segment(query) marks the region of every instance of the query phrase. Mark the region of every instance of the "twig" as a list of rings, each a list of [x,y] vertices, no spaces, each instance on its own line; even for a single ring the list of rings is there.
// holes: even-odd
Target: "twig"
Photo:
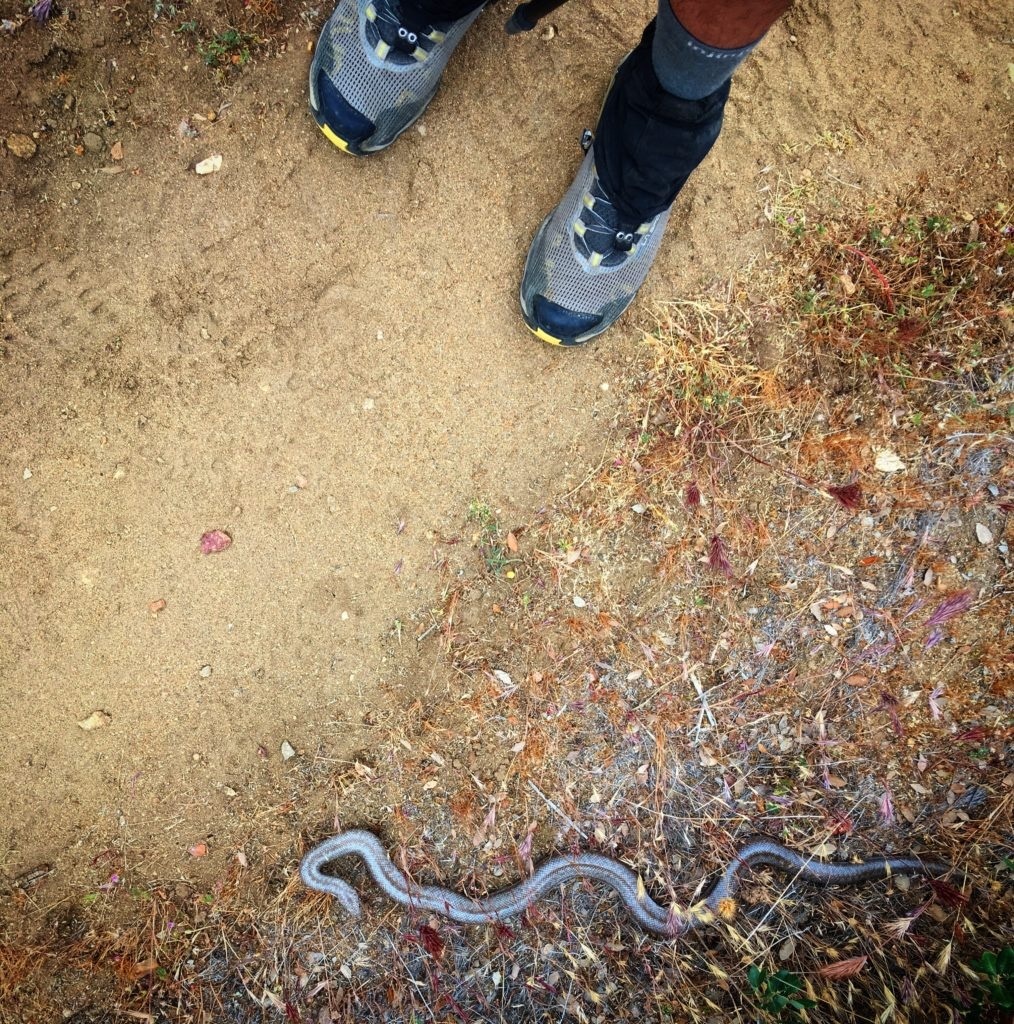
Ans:
[[[534,781],[529,780],[529,786],[547,805],[552,810],[558,815],[578,833],[583,839],[587,840],[588,836],[575,822],[541,791]]]

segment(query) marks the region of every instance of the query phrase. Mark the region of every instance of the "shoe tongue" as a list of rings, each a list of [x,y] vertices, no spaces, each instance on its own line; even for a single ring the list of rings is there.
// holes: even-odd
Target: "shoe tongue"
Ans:
[[[432,30],[432,25],[423,14],[409,4],[402,3],[397,0],[392,0],[389,6],[398,27],[403,28],[406,32],[419,37]],[[404,46],[409,45],[408,41],[394,29],[395,40],[388,40],[393,45]],[[412,49],[415,45],[414,40],[408,48]]]

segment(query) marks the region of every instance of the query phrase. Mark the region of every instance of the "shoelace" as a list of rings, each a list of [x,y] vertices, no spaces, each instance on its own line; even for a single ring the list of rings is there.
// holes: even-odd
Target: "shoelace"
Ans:
[[[396,0],[373,0],[371,7],[375,14],[373,22],[381,39],[393,50],[417,60],[425,60],[429,51],[425,43],[436,44],[443,40],[445,34],[427,21],[416,11]]]
[[[586,199],[579,223],[583,224],[583,233],[575,226],[590,251],[599,257],[595,265],[615,266],[624,261],[632,253],[649,226],[642,222],[625,222],[618,214],[613,203],[608,197],[596,178],[588,197],[593,202],[590,207]]]
[[[588,195],[594,202],[590,208],[586,200],[581,217],[581,229],[575,224],[575,230],[584,241],[590,252],[598,256],[597,265],[615,266],[624,261],[630,253],[634,251],[641,238],[649,230],[650,222],[625,222],[616,214],[614,204],[609,200],[597,176]],[[581,149],[587,154],[594,142],[594,132],[585,127],[580,138]]]

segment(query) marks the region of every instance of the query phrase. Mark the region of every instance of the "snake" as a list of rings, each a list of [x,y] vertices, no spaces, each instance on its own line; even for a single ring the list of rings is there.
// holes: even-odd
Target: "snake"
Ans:
[[[377,835],[364,829],[349,829],[323,841],[303,856],[299,872],[306,887],[333,896],[355,920],[362,916],[361,900],[354,886],[321,870],[331,861],[355,855],[363,861],[378,886],[388,898],[411,909],[431,912],[467,926],[503,922],[518,916],[552,890],[578,879],[590,879],[614,890],[629,916],[644,930],[657,936],[678,937],[719,917],[729,919],[734,913],[740,875],[746,869],[764,865],[809,882],[825,885],[858,885],[906,872],[935,875],[951,870],[949,865],[912,856],[879,856],[851,864],[818,862],[764,836],[752,838],[740,845],[710,892],[699,904],[684,911],[659,905],[646,892],[641,878],[630,868],[614,858],[586,850],[571,856],[554,855],[540,862],[531,875],[487,897],[471,897],[442,886],[416,884],[393,863]]]

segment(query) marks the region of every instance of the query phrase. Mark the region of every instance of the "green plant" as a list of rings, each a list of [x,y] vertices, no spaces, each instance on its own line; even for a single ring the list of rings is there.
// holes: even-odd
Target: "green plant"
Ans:
[[[772,974],[765,969],[752,964],[747,971],[747,979],[750,987],[757,997],[760,1008],[771,1017],[780,1018],[787,1014],[790,1019],[801,1011],[816,1006],[816,1002],[797,994],[803,991],[803,982],[800,977],[784,969]]]
[[[479,531],[476,538],[479,550],[487,567],[491,572],[500,573],[511,561],[506,542],[501,536],[500,526],[492,509],[482,501],[472,501],[469,506],[468,521],[479,525]]]
[[[973,1024],[996,1020],[1009,1020],[1014,1007],[1014,947],[1007,946],[998,955],[992,952],[985,953],[971,965],[980,975],[977,998],[968,1012],[965,1019]]]
[[[251,56],[249,47],[257,42],[256,36],[230,28],[218,34],[206,44],[198,44],[198,52],[207,66],[214,67],[229,65],[242,66],[249,62]]]

